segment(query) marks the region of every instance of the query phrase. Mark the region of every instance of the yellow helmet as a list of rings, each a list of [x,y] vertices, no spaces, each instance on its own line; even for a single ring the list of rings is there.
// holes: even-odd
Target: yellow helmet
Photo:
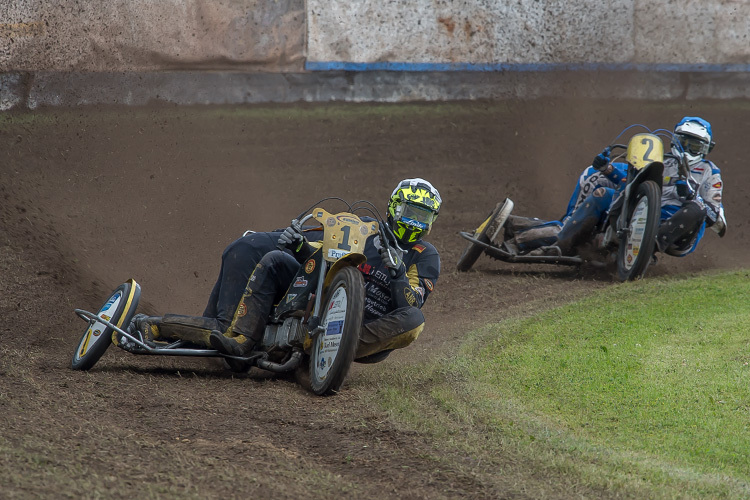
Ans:
[[[393,232],[400,243],[408,244],[416,242],[428,233],[437,217],[442,201],[438,191],[432,184],[420,178],[402,180],[393,191],[388,204],[388,222]]]

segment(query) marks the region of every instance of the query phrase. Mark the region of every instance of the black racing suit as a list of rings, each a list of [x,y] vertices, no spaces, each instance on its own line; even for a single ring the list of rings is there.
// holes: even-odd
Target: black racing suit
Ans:
[[[194,316],[171,314],[148,318],[149,329],[156,340],[182,339],[203,347],[211,347],[208,338],[212,331],[217,330],[223,333],[228,331],[236,315],[237,309],[251,274],[264,255],[277,249],[278,239],[284,229],[267,232],[254,232],[241,237],[229,244],[222,253],[220,272],[202,316]],[[319,240],[323,234],[320,228],[306,228],[302,231],[309,240]]]
[[[420,309],[435,286],[440,270],[439,254],[432,244],[419,240],[404,249],[403,265],[397,278],[391,277],[379,254],[380,243],[379,236],[367,240],[364,251],[367,261],[359,266],[365,281],[365,307],[363,325],[355,357],[359,362],[374,362],[382,360],[394,349],[405,347],[415,340],[424,328],[424,317]],[[247,289],[236,309],[242,312],[229,327],[233,334],[242,334],[256,342],[261,340],[265,325],[272,308],[285,294],[300,266],[318,248],[314,245],[305,245],[293,257],[285,252],[275,250],[264,255],[247,282]]]

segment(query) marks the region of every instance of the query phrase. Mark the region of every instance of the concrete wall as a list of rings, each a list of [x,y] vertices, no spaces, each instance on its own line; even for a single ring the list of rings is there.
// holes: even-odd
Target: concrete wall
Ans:
[[[304,0],[0,0],[0,71],[146,71],[180,69],[292,72],[302,70],[305,29]]]
[[[562,95],[601,97],[662,98],[685,97],[750,98],[750,0],[175,0],[0,0],[0,108],[93,104],[143,104],[153,101],[216,104],[344,100],[349,101],[385,101],[517,98]],[[544,72],[561,73],[551,77]]]
[[[443,63],[502,64],[632,63],[653,64],[725,64],[750,62],[750,2],[742,0],[412,0],[408,2],[367,0],[349,1],[307,0],[308,33],[308,62],[342,62],[366,63],[392,61],[431,65]]]
[[[441,64],[459,63],[470,69],[507,69],[508,65],[610,64],[749,64],[750,57],[750,3],[746,0],[417,0],[403,1],[359,0],[4,0],[0,6],[0,71],[146,71],[170,69],[199,69],[292,72],[304,70],[305,50],[309,68],[326,68],[320,63],[348,62],[362,65],[383,62],[425,65],[421,69],[452,69]]]

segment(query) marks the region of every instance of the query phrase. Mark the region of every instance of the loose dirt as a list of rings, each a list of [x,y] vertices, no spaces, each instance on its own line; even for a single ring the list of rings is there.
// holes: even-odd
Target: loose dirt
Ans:
[[[557,219],[562,213],[577,175],[618,132],[631,122],[671,128],[683,115],[700,115],[712,121],[717,145],[711,157],[723,171],[729,231],[724,239],[709,231],[698,251],[683,260],[665,257],[647,271],[650,276],[746,266],[750,175],[744,165],[748,104],[719,101],[619,102],[548,100],[520,102],[408,105],[310,105],[246,108],[96,108],[37,110],[35,120],[17,112],[0,129],[0,412],[3,416],[0,434],[0,497],[159,497],[216,498],[254,495],[267,498],[331,497],[424,498],[567,498],[571,492],[556,479],[531,471],[526,478],[506,477],[398,426],[381,409],[365,403],[364,369],[383,376],[426,357],[449,354],[465,334],[484,323],[543,310],[614,284],[611,276],[562,267],[511,266],[482,256],[471,272],[458,274],[454,268],[465,243],[456,232],[473,228],[506,195],[515,200],[517,214]],[[131,276],[142,284],[142,312],[200,314],[214,282],[222,249],[246,229],[264,230],[284,226],[301,211],[324,196],[371,200],[384,210],[390,191],[400,178],[424,176],[440,189],[445,204],[429,240],[441,251],[443,270],[436,289],[424,309],[428,326],[417,342],[378,365],[356,365],[341,395],[319,399],[289,380],[254,371],[245,377],[231,374],[216,360],[134,356],[112,347],[89,373],[70,371],[70,358],[86,324],[73,314],[74,307],[95,310],[110,291]],[[608,497],[608,492],[576,491],[581,497]]]

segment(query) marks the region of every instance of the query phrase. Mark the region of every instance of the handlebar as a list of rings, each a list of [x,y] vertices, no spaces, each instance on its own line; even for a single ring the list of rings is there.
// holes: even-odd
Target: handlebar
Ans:
[[[389,241],[386,231],[385,224],[380,224],[379,228],[381,245],[386,249],[387,253],[388,262],[386,266],[392,279],[397,276],[397,270],[395,269],[397,262],[392,253],[394,250]]]
[[[309,219],[313,217],[313,214],[309,214],[305,216],[300,220],[294,218],[291,222],[290,227],[294,227],[301,236],[301,229],[304,223],[308,221]],[[278,250],[283,250],[288,246],[279,240],[276,246]],[[303,238],[304,240],[304,235]]]

